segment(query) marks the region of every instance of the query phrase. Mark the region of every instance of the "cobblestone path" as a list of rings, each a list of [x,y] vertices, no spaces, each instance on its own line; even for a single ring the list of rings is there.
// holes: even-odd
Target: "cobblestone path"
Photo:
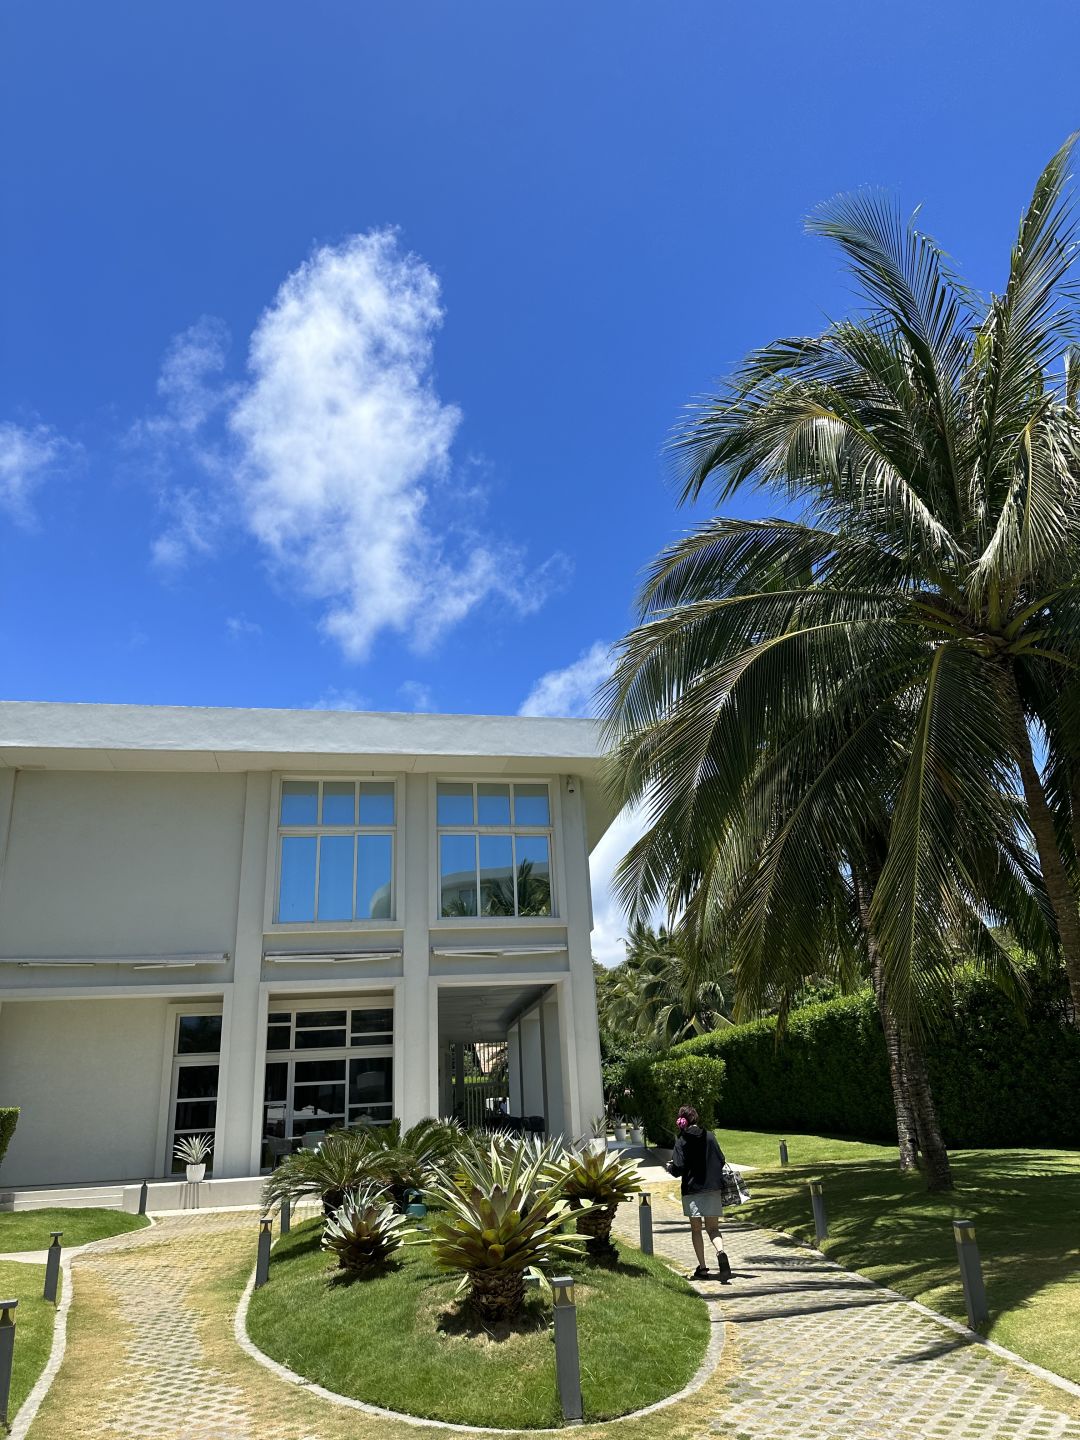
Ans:
[[[919,1313],[913,1306],[828,1262],[815,1253],[750,1225],[725,1222],[724,1235],[734,1274],[730,1285],[702,1281],[701,1293],[722,1296],[721,1309],[736,1362],[726,1389],[727,1402],[709,1428],[740,1440],[960,1440],[1080,1440],[1080,1404]],[[654,1200],[654,1249],[688,1271],[694,1264],[687,1223],[673,1202]],[[617,1222],[627,1235],[636,1238],[636,1217],[627,1206]]]

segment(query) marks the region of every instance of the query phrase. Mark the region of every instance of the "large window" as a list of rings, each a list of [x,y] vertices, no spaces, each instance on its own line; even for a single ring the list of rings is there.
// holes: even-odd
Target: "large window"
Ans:
[[[359,921],[394,918],[393,876],[395,820],[395,789],[392,781],[284,780],[281,787],[278,833],[278,882],[275,918],[278,923],[303,924]]]
[[[308,1134],[365,1123],[386,1124],[393,1116],[393,1008],[384,999],[361,1004],[350,1002],[338,1009],[271,1009],[267,1026],[267,1054],[264,1088],[264,1165],[270,1165]]]
[[[191,1136],[208,1134],[213,1137],[216,1127],[222,1016],[218,1014],[180,1014],[175,1019],[171,1126],[169,1140],[168,1163],[172,1173],[184,1172],[185,1166],[172,1155],[177,1141]]]
[[[551,872],[551,814],[549,788],[546,784],[486,782],[439,782],[437,792],[440,914],[444,917],[516,917],[552,915]]]

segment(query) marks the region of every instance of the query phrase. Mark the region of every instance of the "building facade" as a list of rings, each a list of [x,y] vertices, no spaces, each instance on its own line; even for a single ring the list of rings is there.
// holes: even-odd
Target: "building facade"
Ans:
[[[174,1146],[186,1134],[212,1134],[214,1177],[256,1176],[306,1136],[346,1124],[498,1108],[565,1137],[581,1134],[603,1107],[590,939],[592,925],[588,857],[613,817],[601,784],[597,727],[579,720],[9,703],[0,705],[0,1102],[23,1111],[0,1178],[5,1187],[121,1182],[174,1174]]]

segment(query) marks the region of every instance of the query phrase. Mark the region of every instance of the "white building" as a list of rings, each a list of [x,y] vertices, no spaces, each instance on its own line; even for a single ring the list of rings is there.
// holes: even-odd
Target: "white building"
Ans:
[[[541,1117],[549,1132],[578,1135],[603,1108],[591,949],[588,857],[613,817],[601,785],[597,729],[582,720],[12,703],[0,705],[0,1102],[23,1110],[0,1180],[7,1187],[134,1180],[172,1174],[174,1141],[185,1133],[213,1133],[215,1177],[255,1176],[306,1132],[399,1114],[407,1124],[503,1088],[510,1115]],[[486,1081],[472,1042],[502,1042],[498,1082]]]

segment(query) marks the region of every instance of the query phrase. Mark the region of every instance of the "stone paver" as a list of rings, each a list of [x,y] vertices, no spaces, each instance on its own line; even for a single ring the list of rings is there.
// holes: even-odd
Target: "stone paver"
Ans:
[[[767,1440],[975,1440],[1080,1440],[1080,1413],[1064,1394],[1058,1409],[1051,1390],[1017,1367],[1003,1362],[860,1277],[849,1275],[814,1253],[751,1225],[725,1221],[723,1231],[734,1273],[730,1285],[705,1280],[698,1288],[705,1294],[722,1296],[721,1311],[739,1362],[727,1388],[728,1406],[715,1417],[712,1428],[728,1436]],[[653,1203],[655,1250],[688,1270],[695,1263],[687,1224],[674,1204],[659,1199]],[[618,1220],[626,1235],[636,1235],[636,1218],[628,1206]]]

